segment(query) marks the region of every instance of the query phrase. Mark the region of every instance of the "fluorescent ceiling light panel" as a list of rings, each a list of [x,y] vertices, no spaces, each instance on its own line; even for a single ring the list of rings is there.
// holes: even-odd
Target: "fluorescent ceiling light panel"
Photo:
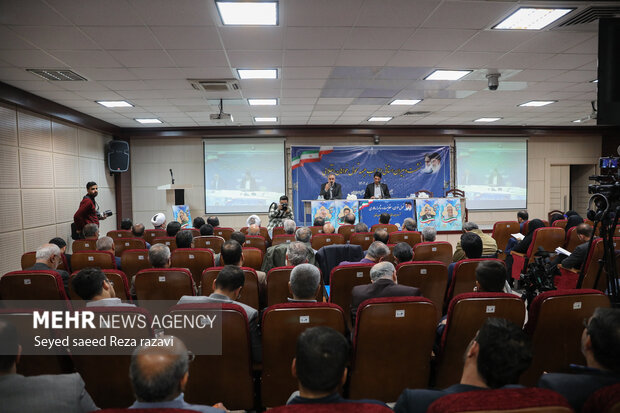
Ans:
[[[598,83],[598,79],[595,79],[590,82],[592,83]]]
[[[395,99],[388,105],[403,105],[412,106],[422,101],[419,99]]]
[[[463,77],[472,72],[471,70],[436,70],[423,80],[458,80]]]
[[[153,118],[136,118],[134,120],[142,124],[160,124],[162,123],[159,119]]]
[[[524,103],[517,106],[524,107],[540,107],[548,105],[557,102],[555,101],[531,101]]]
[[[261,99],[249,98],[247,103],[251,106],[270,106],[277,105],[277,99],[273,98],[265,99]]]
[[[576,119],[578,120],[574,120],[571,122],[576,123],[582,123],[585,121],[582,119]]]
[[[277,122],[277,117],[254,117],[255,122]]]
[[[277,73],[277,69],[237,69],[238,74],[240,79],[275,79],[278,77]]]
[[[503,118],[500,117],[485,117],[481,118],[474,120],[474,122],[494,122],[499,120]]]
[[[269,2],[256,2],[234,1],[216,1],[216,5],[222,21],[223,25],[267,25],[274,26],[278,24],[278,2],[273,1]]]
[[[554,22],[573,10],[572,8],[553,9],[551,8],[520,8],[497,25],[493,29],[533,30],[539,30]]]
[[[368,119],[369,122],[385,122],[389,121],[394,117],[389,117],[373,116]]]
[[[124,101],[97,101],[95,102],[99,104],[109,108],[120,107],[132,107],[135,106],[128,102]]]

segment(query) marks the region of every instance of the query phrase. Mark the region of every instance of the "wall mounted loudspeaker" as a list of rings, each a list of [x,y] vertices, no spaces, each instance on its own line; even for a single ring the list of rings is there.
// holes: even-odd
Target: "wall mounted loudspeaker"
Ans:
[[[108,149],[108,167],[111,172],[126,172],[129,167],[129,146],[128,142],[120,140],[114,140],[109,142]]]

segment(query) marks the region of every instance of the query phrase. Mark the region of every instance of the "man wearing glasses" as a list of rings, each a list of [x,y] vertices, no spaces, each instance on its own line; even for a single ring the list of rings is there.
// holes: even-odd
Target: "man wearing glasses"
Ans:
[[[61,249],[56,244],[45,244],[38,248],[37,248],[35,257],[36,261],[34,265],[25,269],[26,271],[39,270],[54,271],[61,275],[65,289],[68,289],[69,275],[67,271],[56,269],[62,261]]]
[[[86,307],[99,307],[103,306],[124,307],[135,307],[135,304],[124,303],[116,296],[113,283],[107,277],[99,268],[85,268],[80,271],[71,281],[74,292],[87,302]]]

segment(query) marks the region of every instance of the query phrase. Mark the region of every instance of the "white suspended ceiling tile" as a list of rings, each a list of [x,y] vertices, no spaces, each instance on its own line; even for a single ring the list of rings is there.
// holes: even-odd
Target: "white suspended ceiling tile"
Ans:
[[[20,50],[35,49],[35,46],[24,40],[13,31],[15,28],[19,28],[19,26],[15,26],[10,29],[8,27],[4,27],[0,26],[0,50]],[[0,13],[2,13],[2,7],[0,4]],[[3,15],[0,19],[2,19]]]
[[[429,51],[452,51],[458,48],[478,32],[475,30],[440,28],[417,28],[414,34],[403,44],[402,49],[406,50]]]
[[[224,51],[214,50],[170,50],[169,53],[173,60],[176,66],[185,68],[190,67],[221,67],[227,65],[228,62]]]
[[[592,62],[596,63],[597,57],[593,55],[585,54],[559,54],[532,65],[533,68],[546,69],[565,69],[570,70],[578,68]]]
[[[263,68],[279,68],[282,64],[282,51],[266,50],[255,50],[251,51],[229,51],[228,56],[230,64],[233,68],[254,68],[258,69]]]
[[[27,81],[31,81],[36,79],[35,75],[23,69],[14,67],[0,67],[0,78],[5,82],[13,80]]]
[[[325,79],[329,77],[332,71],[332,67],[284,67],[281,71],[282,74],[281,79]]]
[[[351,26],[355,23],[356,15],[357,14],[351,11],[358,10],[363,2],[360,0],[342,0],[338,1],[324,0],[315,0],[311,1],[303,0],[292,0],[286,2],[286,7],[281,7],[281,15],[286,25],[291,26]],[[328,13],[324,12],[329,9]]]
[[[105,2],[91,1],[75,2],[72,0],[49,0],[48,3],[74,24],[79,26],[90,25],[96,26],[115,25],[138,25],[143,24],[137,11],[126,2],[122,1],[115,2],[114,7],[110,7],[109,3]]]
[[[78,73],[89,80],[102,81],[138,81],[137,77],[128,70],[124,68],[80,68]],[[102,82],[100,83],[104,84],[107,82]]]
[[[365,1],[359,11],[359,15],[356,24],[359,26],[366,26],[371,27],[376,26],[401,27],[415,27],[421,24],[437,6],[436,0],[418,0],[414,1],[406,0],[372,0]]]
[[[489,63],[499,68],[520,69],[524,69],[537,68],[538,63],[553,56],[553,54],[537,53],[521,53],[511,52],[504,55],[493,62]]]
[[[290,27],[286,29],[285,49],[319,49],[323,50],[328,49],[340,49],[351,32],[351,28],[345,27]]]
[[[330,67],[334,65],[338,56],[338,50],[285,50],[283,58],[283,66],[287,67],[288,66],[297,67],[328,66]]]
[[[18,88],[32,92],[34,95],[41,91],[61,91],[62,89],[60,85],[45,80],[33,78],[33,80],[12,80],[5,82]]]
[[[57,59],[52,55],[40,50],[4,50],[2,53],[2,60],[20,68],[64,68],[67,66],[61,59]]]
[[[136,10],[140,10],[140,19],[149,25],[162,26],[206,26],[214,24],[210,11],[210,3],[203,0],[176,0],[172,2],[168,0],[128,0],[128,3]]]
[[[336,62],[336,65],[341,66],[384,66],[394,55],[394,51],[390,50],[343,50],[339,55]]]
[[[230,50],[253,50],[257,49],[272,50],[280,50],[283,45],[283,41],[284,33],[286,33],[287,40],[292,35],[291,28],[286,28],[279,26],[251,26],[240,29],[239,27],[227,27],[225,26],[218,29],[225,49]]]
[[[96,50],[100,48],[97,45],[79,30],[75,27],[33,26],[15,26],[11,29],[20,36],[31,42],[39,48],[49,50]]]
[[[122,67],[108,52],[97,50],[56,50],[49,53],[57,58],[59,62],[61,62],[70,67],[79,74],[80,72],[80,68],[111,68]],[[58,68],[59,64],[47,66],[54,68]],[[47,67],[43,66],[33,66],[36,67]]]
[[[596,36],[596,34],[585,32],[557,31],[540,31],[530,40],[524,43],[515,49],[515,52],[546,53],[560,53]]]
[[[154,50],[138,49],[136,50],[113,50],[109,52],[117,61],[127,68],[140,67],[175,67],[175,64],[168,54],[163,50]]]
[[[179,27],[171,26],[152,26],[151,29],[161,44],[165,49],[204,50],[221,50],[222,47],[215,27],[185,26],[180,31]]]
[[[448,69],[455,69],[483,67],[501,57],[503,53],[475,52],[463,52],[457,51],[448,56],[440,61],[439,65],[443,68]]]
[[[0,24],[13,25],[30,25],[34,26],[43,25],[49,25],[53,26],[64,25],[69,25],[71,23],[62,18],[43,2],[32,0],[3,0],[0,4]]]
[[[181,71],[177,68],[131,68],[130,71],[139,78],[143,80],[156,80],[179,79],[183,78]]]
[[[423,24],[422,27],[441,28],[447,27],[451,28],[480,29],[487,28],[497,23],[507,16],[514,7],[512,2],[475,1],[442,2],[439,6]]]
[[[405,51],[401,50],[394,54],[387,63],[387,66],[404,67],[427,67],[431,68],[439,64],[440,61],[449,55],[449,52],[445,51]],[[429,75],[433,70],[429,70]]]
[[[509,30],[505,31],[497,30],[489,30],[485,31],[480,31],[459,48],[460,51],[493,52],[500,52],[504,53],[513,49],[536,35],[536,31],[522,30]]]
[[[352,31],[344,45],[343,49],[361,49],[365,50],[372,49],[382,49],[395,50],[399,49],[404,42],[413,34],[414,28],[381,28],[355,27]]]
[[[161,47],[149,29],[144,26],[115,26],[110,25],[101,27],[91,26],[82,26],[81,29],[88,35],[101,47],[105,49],[120,50],[136,50],[159,49]]]

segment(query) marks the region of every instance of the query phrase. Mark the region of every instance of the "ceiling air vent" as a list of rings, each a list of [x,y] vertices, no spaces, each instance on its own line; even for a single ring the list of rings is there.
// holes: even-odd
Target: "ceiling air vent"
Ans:
[[[620,16],[620,6],[591,6],[582,11],[571,18],[560,24],[556,27],[562,27],[571,26],[590,23],[598,19],[603,18],[611,18]]]
[[[42,69],[26,69],[27,71],[43,78],[47,80],[54,81],[87,81],[87,79],[70,70]]]
[[[207,92],[219,92],[236,91],[240,89],[239,83],[237,79],[221,79],[217,80],[201,79],[188,79],[194,89]]]
[[[432,113],[429,111],[409,111],[404,113],[403,112],[403,116],[421,116],[426,115]]]

